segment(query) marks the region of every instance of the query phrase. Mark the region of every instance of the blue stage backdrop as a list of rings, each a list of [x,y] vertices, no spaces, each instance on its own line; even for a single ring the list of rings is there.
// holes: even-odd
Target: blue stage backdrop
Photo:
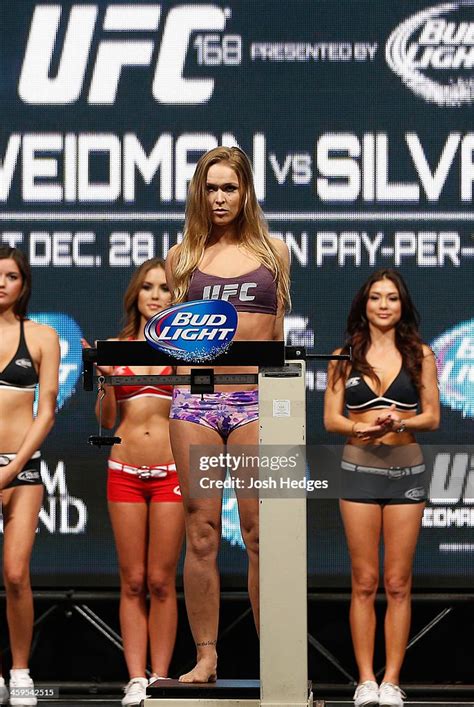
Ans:
[[[438,444],[465,444],[472,440],[474,409],[473,217],[474,145],[472,114],[474,99],[474,6],[469,0],[440,4],[410,1],[226,0],[193,3],[92,1],[85,3],[21,0],[1,3],[0,92],[2,115],[0,130],[0,240],[26,250],[35,273],[31,316],[56,327],[62,340],[61,386],[56,427],[43,448],[43,469],[46,491],[33,563],[35,585],[116,586],[117,568],[105,500],[106,451],[89,448],[86,437],[95,431],[94,395],[81,390],[79,336],[92,340],[118,334],[122,295],[133,268],[152,255],[164,256],[181,235],[187,186],[199,155],[218,144],[240,145],[252,158],[257,190],[273,234],[286,240],[291,252],[293,309],[286,322],[287,341],[327,353],[342,343],[346,316],[354,291],[375,267],[398,267],[406,278],[422,316],[422,336],[437,350],[443,408],[441,430],[423,439]],[[416,561],[416,587],[472,587],[474,504],[462,485],[457,497],[427,508]],[[336,502],[309,503],[309,572],[311,587],[348,585],[348,560]],[[241,547],[234,498],[226,497],[222,565],[224,586],[244,585],[245,556]],[[336,444],[322,429],[322,401],[326,378],[324,366],[310,365],[307,378],[309,441]],[[474,473],[469,455],[465,459],[466,490]]]

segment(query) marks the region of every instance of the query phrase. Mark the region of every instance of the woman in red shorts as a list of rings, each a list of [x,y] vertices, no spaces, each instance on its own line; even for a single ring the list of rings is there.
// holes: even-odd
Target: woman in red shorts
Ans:
[[[123,442],[112,447],[108,465],[107,498],[119,560],[121,585],[120,618],[125,657],[130,677],[122,703],[124,707],[139,704],[144,697],[148,682],[145,676],[147,649],[149,639],[152,672],[155,677],[167,677],[175,641],[177,622],[177,609],[175,585],[176,568],[183,540],[184,524],[180,489],[169,441],[169,415],[172,387],[163,385],[147,386],[107,386],[102,403],[102,425],[113,429],[119,416],[119,424],[116,433]],[[166,284],[164,262],[156,257],[143,263],[133,275],[124,296],[125,325],[117,340],[144,340],[144,328],[147,320],[170,305],[170,293]],[[97,371],[105,375],[165,374],[173,372],[170,367],[144,366],[110,368],[101,366]],[[150,595],[150,610],[146,605],[147,590]],[[96,405],[96,416],[99,412],[99,399]]]

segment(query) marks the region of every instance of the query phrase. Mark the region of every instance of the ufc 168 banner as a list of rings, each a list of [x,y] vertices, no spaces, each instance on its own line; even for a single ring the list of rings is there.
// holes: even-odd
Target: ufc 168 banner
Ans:
[[[60,334],[62,358],[58,421],[43,450],[43,475],[47,489],[33,561],[36,584],[117,584],[116,560],[105,505],[105,453],[88,447],[85,440],[94,430],[93,399],[80,389],[80,336],[93,340],[118,334],[122,296],[132,270],[149,256],[163,256],[181,238],[187,187],[199,155],[218,144],[239,145],[252,157],[258,195],[274,235],[285,240],[291,250],[293,309],[286,322],[286,341],[324,353],[343,343],[346,314],[355,291],[372,270],[385,265],[401,269],[422,316],[422,334],[437,353],[442,404],[442,427],[421,440],[438,448],[432,457],[453,493],[433,499],[426,511],[416,564],[417,586],[472,586],[474,505],[468,493],[473,472],[472,454],[458,459],[453,447],[472,441],[474,410],[474,360],[473,233],[474,135],[471,116],[474,99],[474,4],[469,0],[446,3],[306,0],[238,0],[207,2],[54,2],[19,0],[1,5],[0,40],[0,240],[26,250],[35,273],[31,316],[54,326]],[[348,561],[335,503],[310,501],[309,570],[312,586],[348,584]],[[224,575],[227,585],[241,585],[245,565],[233,496],[224,500]],[[310,365],[307,377],[309,442],[337,443],[322,427],[322,398],[327,379],[323,366]]]

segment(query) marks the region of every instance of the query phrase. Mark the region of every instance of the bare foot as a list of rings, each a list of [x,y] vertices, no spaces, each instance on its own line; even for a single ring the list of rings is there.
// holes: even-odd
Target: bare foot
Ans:
[[[179,682],[190,683],[205,683],[216,682],[217,677],[216,670],[216,664],[214,659],[203,659],[197,661],[196,666],[189,672],[179,677]]]

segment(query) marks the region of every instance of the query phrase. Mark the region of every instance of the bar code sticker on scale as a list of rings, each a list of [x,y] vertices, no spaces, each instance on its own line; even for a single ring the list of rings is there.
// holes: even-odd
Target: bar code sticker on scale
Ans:
[[[291,405],[290,400],[277,400],[273,399],[273,417],[290,417],[291,413]]]

